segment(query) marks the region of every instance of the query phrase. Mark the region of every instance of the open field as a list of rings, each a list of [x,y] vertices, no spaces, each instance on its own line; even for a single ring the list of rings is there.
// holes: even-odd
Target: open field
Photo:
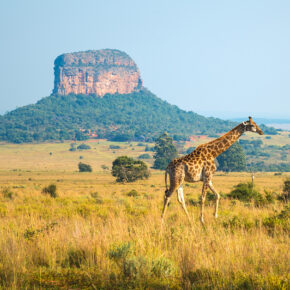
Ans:
[[[101,170],[101,165],[111,166],[111,162],[120,155],[138,156],[144,152],[144,145],[120,143],[122,150],[108,150],[109,142],[102,141],[98,143],[90,142],[92,149],[87,151],[68,152],[70,143],[25,145],[1,144],[0,152],[0,287],[16,289],[27,288],[128,289],[212,289],[289,289],[290,257],[289,250],[289,206],[276,199],[271,203],[259,206],[223,198],[221,202],[218,221],[213,218],[214,206],[210,201],[206,209],[206,228],[202,227],[198,221],[199,213],[198,198],[201,191],[201,183],[187,184],[184,187],[188,209],[193,222],[191,227],[174,197],[167,213],[165,225],[161,231],[160,216],[163,204],[164,176],[163,172],[152,170],[150,179],[128,184],[117,184],[109,171]],[[274,194],[281,194],[284,181],[290,174],[257,173],[254,180],[257,188],[263,195],[265,190]],[[214,179],[214,184],[219,193],[228,194],[237,183],[251,181],[250,173],[233,173],[227,174],[217,173]],[[94,169],[93,173],[77,173],[77,163],[80,161],[91,164]],[[54,198],[42,193],[43,188],[52,183],[57,186],[58,197]]]

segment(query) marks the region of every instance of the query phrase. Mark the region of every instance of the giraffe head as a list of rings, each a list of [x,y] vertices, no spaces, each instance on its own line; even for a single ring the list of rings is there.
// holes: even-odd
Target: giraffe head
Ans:
[[[249,120],[242,123],[244,127],[244,131],[247,132],[247,131],[257,133],[261,135],[263,135],[263,132],[262,131],[257,124],[253,121],[252,117],[249,117]]]

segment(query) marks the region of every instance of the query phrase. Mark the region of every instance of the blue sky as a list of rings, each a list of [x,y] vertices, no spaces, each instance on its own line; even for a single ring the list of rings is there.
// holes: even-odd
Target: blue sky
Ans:
[[[51,94],[53,87],[53,63],[55,58],[62,53],[93,49],[112,48],[125,51],[134,59],[140,70],[144,85],[159,97],[186,110],[190,110],[208,116],[227,118],[249,116],[276,118],[290,118],[290,1],[245,0],[211,1],[178,0],[139,1],[129,0],[73,0],[27,1],[2,0],[0,4],[0,53],[1,57],[0,74],[0,114],[24,105],[34,103],[41,98]]]

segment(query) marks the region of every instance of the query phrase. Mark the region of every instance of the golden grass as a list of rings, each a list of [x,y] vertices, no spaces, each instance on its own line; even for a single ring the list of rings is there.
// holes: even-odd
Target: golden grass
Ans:
[[[29,145],[2,145],[0,154],[1,158],[0,185],[0,288],[23,289],[39,288],[116,289],[258,289],[289,289],[289,218],[287,227],[277,227],[269,230],[264,224],[265,218],[279,214],[286,206],[279,201],[260,208],[237,201],[222,199],[218,221],[213,218],[214,207],[210,205],[206,207],[206,228],[202,227],[198,220],[200,209],[187,202],[188,209],[193,222],[191,227],[174,197],[168,209],[164,227],[162,231],[160,217],[163,204],[164,176],[162,172],[153,170],[150,179],[128,184],[118,184],[109,172],[102,171],[100,166],[111,162],[116,155],[106,149],[109,143],[96,144],[92,152],[68,152],[69,143]],[[250,173],[236,173],[226,174],[217,173],[214,179],[215,188],[224,194],[229,193],[237,183],[251,181]],[[285,179],[289,174],[275,176],[271,173],[257,173],[255,180],[256,186],[261,193],[265,190],[280,193]],[[191,199],[197,201],[201,190],[201,183],[184,185],[184,191],[187,201]],[[84,156],[83,162],[88,161],[97,172],[89,173],[76,172],[79,154]],[[135,151],[128,144],[120,146],[127,146],[120,155],[127,151],[128,155],[138,156],[144,152],[144,147],[134,145]],[[54,198],[42,193],[42,189],[52,183],[56,184],[58,197]],[[126,195],[134,188],[139,195],[135,197]]]

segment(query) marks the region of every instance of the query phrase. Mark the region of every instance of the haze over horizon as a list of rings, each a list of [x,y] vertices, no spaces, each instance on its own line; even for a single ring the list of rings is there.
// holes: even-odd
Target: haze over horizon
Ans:
[[[248,116],[270,118],[289,119],[290,95],[290,37],[289,33],[290,21],[290,2],[286,1],[208,1],[146,1],[146,3],[130,0],[119,1],[113,0],[56,1],[42,2],[34,0],[23,1],[13,0],[0,2],[1,41],[0,51],[2,58],[0,69],[0,115],[23,105],[35,103],[42,98],[51,94],[53,87],[53,62],[58,55],[69,52],[110,48],[125,51],[138,64],[145,87],[162,99],[183,109],[193,111],[202,115],[218,117],[226,119]]]

